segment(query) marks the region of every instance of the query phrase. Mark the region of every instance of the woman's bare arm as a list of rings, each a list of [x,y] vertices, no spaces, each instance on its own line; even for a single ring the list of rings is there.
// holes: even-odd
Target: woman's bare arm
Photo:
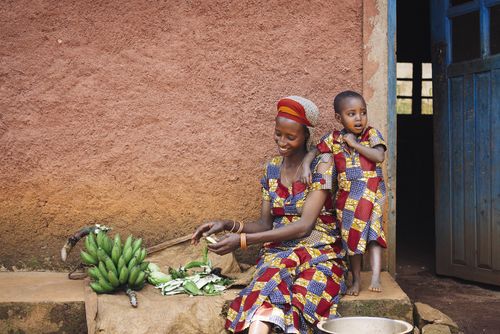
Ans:
[[[314,228],[316,221],[327,198],[330,190],[314,190],[308,194],[304,205],[302,214],[299,220],[291,224],[277,229],[262,230],[252,229],[250,223],[248,227],[245,224],[244,232],[249,234],[246,235],[247,244],[253,244],[267,242],[277,242],[302,238],[307,237],[311,233]],[[240,246],[240,236],[236,234],[229,234],[227,237],[215,244],[208,246],[210,250],[220,255],[229,253]],[[326,163],[321,163],[318,167],[318,172],[322,173],[332,166],[330,161]]]
[[[245,223],[242,232],[247,233],[256,233],[271,230],[273,226],[273,217],[271,213],[271,202],[263,199],[261,207],[261,215],[260,219],[256,222],[250,223]],[[235,230],[239,229],[239,221],[236,224]]]
[[[191,237],[191,244],[197,244],[202,236],[208,236],[212,234],[224,231],[230,231],[233,227],[233,231],[237,231],[240,226],[240,222],[236,222],[233,220],[218,220],[205,223],[198,227]],[[263,199],[261,207],[261,215],[260,219],[256,222],[249,223],[245,224],[242,232],[249,233],[261,232],[272,229],[273,218],[271,214],[271,202]]]

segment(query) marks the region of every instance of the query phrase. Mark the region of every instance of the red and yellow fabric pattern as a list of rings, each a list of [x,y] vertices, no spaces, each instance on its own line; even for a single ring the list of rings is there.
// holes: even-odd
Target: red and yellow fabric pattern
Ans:
[[[230,305],[226,322],[226,328],[234,332],[244,331],[252,321],[259,320],[270,322],[285,333],[313,333],[316,322],[337,316],[337,305],[341,294],[345,289],[344,276],[346,268],[344,261],[345,253],[342,247],[340,232],[336,224],[331,195],[325,202],[312,233],[306,238],[281,242],[265,243],[252,281]],[[272,203],[273,228],[279,228],[295,222],[300,219],[300,215],[308,193],[318,189],[331,189],[333,165],[326,173],[317,173],[317,167],[323,156],[318,156],[310,166],[313,173],[313,182],[309,187],[297,181],[288,188],[280,182],[280,168],[283,157],[275,157],[266,167],[265,174],[261,181],[262,185],[263,199]]]
[[[331,132],[322,138],[317,146],[318,151],[322,153],[333,153],[335,166],[334,175],[338,182],[338,189],[335,200],[337,218],[340,223],[343,243],[349,255],[365,254],[367,244],[371,241],[377,241],[383,248],[387,247],[385,235],[382,226],[382,211],[385,194],[385,186],[382,173],[381,164],[372,162],[358,152],[351,150],[343,140],[343,135],[347,132],[344,130]],[[379,131],[372,127],[368,127],[357,139],[360,144],[369,147],[380,145],[386,146],[383,138]]]

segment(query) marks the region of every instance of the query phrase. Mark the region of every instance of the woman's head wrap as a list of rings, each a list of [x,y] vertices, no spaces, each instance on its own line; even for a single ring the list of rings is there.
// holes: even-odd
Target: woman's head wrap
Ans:
[[[308,149],[312,141],[314,127],[316,126],[319,116],[319,110],[317,106],[311,101],[305,98],[298,96],[289,96],[279,100],[277,105],[278,113],[277,117],[282,117],[290,119],[304,125],[308,128],[310,136],[307,143]]]

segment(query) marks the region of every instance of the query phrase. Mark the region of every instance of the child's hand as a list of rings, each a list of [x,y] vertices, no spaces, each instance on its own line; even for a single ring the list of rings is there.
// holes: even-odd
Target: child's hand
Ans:
[[[348,133],[343,136],[343,140],[347,143],[349,147],[353,148],[354,146],[357,142],[356,138],[352,133]]]
[[[303,168],[302,175],[301,173],[300,181],[305,184],[310,185],[312,182],[312,176],[311,171],[309,166],[304,165]]]

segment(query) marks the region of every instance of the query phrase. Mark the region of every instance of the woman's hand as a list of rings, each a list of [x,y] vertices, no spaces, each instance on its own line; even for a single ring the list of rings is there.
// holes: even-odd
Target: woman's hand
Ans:
[[[224,236],[215,244],[208,244],[208,249],[213,252],[219,255],[224,255],[229,253],[240,247],[240,234],[231,233]]]
[[[203,224],[196,229],[191,238],[191,244],[194,245],[198,244],[199,240],[202,236],[208,236],[212,234],[220,232],[225,230],[225,228],[226,222],[218,221],[214,221],[212,222],[208,222]]]

